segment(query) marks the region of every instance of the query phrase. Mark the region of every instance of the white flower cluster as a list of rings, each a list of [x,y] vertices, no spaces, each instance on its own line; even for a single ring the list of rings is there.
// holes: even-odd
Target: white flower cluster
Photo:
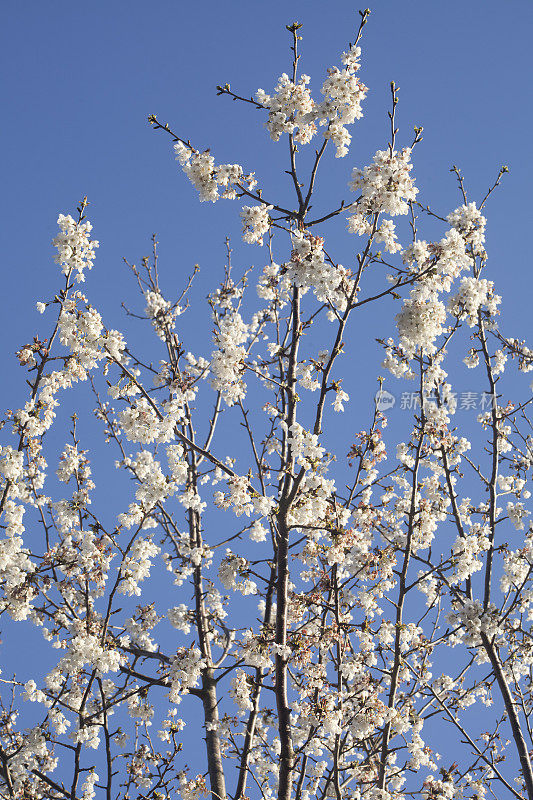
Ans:
[[[154,710],[152,705],[148,701],[144,699],[137,692],[131,694],[127,701],[128,711],[131,718],[140,720],[143,723],[148,726],[152,724],[151,720],[154,714]],[[138,690],[138,686],[133,687]]]
[[[468,355],[463,359],[463,363],[470,369],[476,368],[479,364],[479,355],[473,347],[468,351]]]
[[[305,430],[299,423],[294,423],[287,431],[291,453],[297,463],[308,468],[312,466],[313,462],[320,461],[323,457],[326,449],[318,444],[318,436]],[[282,427],[287,428],[286,423],[282,423]]]
[[[412,355],[419,346],[428,353],[433,353],[435,349],[435,339],[442,334],[446,316],[446,309],[444,305],[437,297],[435,293],[431,291],[423,284],[411,291],[410,298],[406,299],[400,312],[396,315],[396,319],[401,345],[407,353]]]
[[[470,328],[477,324],[479,311],[483,306],[491,317],[498,313],[498,306],[501,301],[501,297],[494,294],[494,286],[492,281],[473,277],[464,277],[462,280],[457,292],[449,301],[448,306],[450,312],[459,319],[465,319]]]
[[[84,312],[77,313],[75,300],[65,302],[59,321],[60,341],[79,357],[85,369],[91,369],[95,367],[98,361],[103,355],[101,349],[101,338],[103,330],[102,316],[93,308],[89,308]]]
[[[44,377],[40,382],[41,390],[37,398],[33,398],[27,401],[22,408],[18,409],[14,414],[14,431],[23,434],[25,438],[38,437],[51,427],[56,415],[54,410],[58,404],[56,395],[60,388],[70,387],[77,379],[86,379],[86,374],[82,367],[78,365],[71,358],[64,371],[55,371]]]
[[[454,783],[452,775],[446,773],[443,778],[439,779],[430,774],[424,781],[421,795],[424,800],[454,800],[458,795],[458,790]],[[481,799],[482,795],[478,792],[475,796]]]
[[[221,492],[214,493],[214,501],[217,506],[224,509],[232,508],[237,517],[243,514],[249,516],[254,510],[254,499],[250,493],[250,487],[249,480],[244,476],[236,476],[228,479],[229,494],[225,495]]]
[[[523,492],[524,488],[526,482],[524,478],[519,478],[514,475],[506,475],[500,474],[498,477],[498,485],[502,494],[512,492],[518,497],[523,493],[524,497],[529,500],[530,495],[529,491]]]
[[[331,501],[336,488],[333,479],[328,479],[316,471],[308,471],[302,480],[300,488],[301,492],[298,503],[292,506],[288,518],[289,524],[293,526],[323,526],[327,528],[332,522],[337,527],[343,528],[347,524],[350,514],[347,509],[339,509],[337,515],[332,515],[333,507]],[[328,545],[327,557],[330,563],[340,563],[344,561],[346,550],[344,546],[343,536],[339,535],[334,544]],[[308,531],[308,541],[305,548],[304,558],[311,561],[317,554],[317,545],[324,535],[323,531]],[[324,469],[324,464],[316,465],[319,469]]]
[[[194,646],[189,648],[181,647],[178,648],[170,668],[171,690],[169,696],[170,701],[174,703],[181,703],[181,694],[187,694],[190,689],[196,686],[201,675],[201,670],[206,667],[206,663],[197,647]]]
[[[383,242],[387,252],[393,253],[401,251],[401,246],[396,237],[395,228],[395,224],[390,219],[384,219],[376,230],[375,239],[376,242]]]
[[[423,276],[424,284],[435,291],[449,291],[453,282],[461,272],[471,267],[472,261],[465,249],[465,241],[458,231],[452,228],[445,235],[438,243],[428,243],[422,240],[416,240],[402,252],[402,258],[405,264],[409,264],[413,272],[427,272],[431,268],[429,272]]]
[[[160,438],[160,422],[159,418],[146,398],[139,398],[134,405],[120,412],[118,416],[119,422],[125,434],[129,441],[148,444]]]
[[[265,642],[264,637],[254,635],[252,630],[248,629],[243,632],[241,639],[239,655],[245,665],[253,667],[268,669],[272,667],[271,652],[269,644]]]
[[[186,780],[184,776],[180,781],[180,786],[179,790],[182,800],[199,800],[207,795],[208,792],[206,780],[202,775],[197,775],[195,779]]]
[[[249,536],[252,541],[257,542],[263,542],[267,540],[268,530],[260,522],[256,520],[252,524],[249,530]]]
[[[46,697],[45,693],[41,690],[37,688],[36,682],[32,678],[26,682],[24,687],[23,700],[31,702],[43,703],[46,701]]]
[[[351,295],[352,283],[349,271],[341,265],[332,266],[326,262],[325,254],[323,249],[324,241],[321,237],[317,237],[305,232],[294,232],[292,239],[293,249],[290,262],[285,265],[287,278],[305,291],[312,287],[317,298],[321,302],[329,302],[341,311],[345,310],[347,303],[347,298]]]
[[[495,375],[503,373],[508,357],[504,350],[500,349],[494,352],[493,361],[493,374]]]
[[[349,396],[339,385],[335,392],[335,398],[332,404],[333,407],[336,412],[344,412],[344,403],[349,400]]]
[[[449,643],[453,646],[463,641],[466,646],[476,646],[481,644],[480,634],[483,633],[490,639],[501,634],[500,621],[500,612],[494,604],[490,603],[485,611],[481,602],[477,600],[472,600],[465,598],[462,605],[460,605],[447,615],[448,622],[453,626],[458,626],[459,630],[449,636]]]
[[[533,370],[533,349],[526,346],[525,342],[517,339],[509,338],[507,341],[507,345],[511,354],[518,359],[518,369],[526,373]]]
[[[57,765],[57,759],[52,757],[52,751],[48,752],[45,733],[39,726],[27,730],[22,734],[17,734],[15,738],[16,746],[8,761],[9,767],[10,793],[14,797],[24,798],[29,797],[43,797],[42,788],[34,792],[33,785],[35,781],[33,770],[41,770],[45,772],[51,772]]]
[[[290,281],[287,276],[282,270],[280,265],[273,262],[264,266],[261,276],[259,278],[256,289],[259,297],[269,302],[276,300],[279,304],[280,309],[288,301],[290,293]]]
[[[250,697],[251,689],[251,682],[249,676],[241,669],[237,669],[232,679],[232,685],[229,693],[242,714],[246,711],[251,710],[253,707]]]
[[[14,620],[22,620],[27,618],[31,610],[31,603],[38,590],[28,579],[35,570],[35,566],[29,557],[29,551],[23,548],[23,542],[22,535],[25,529],[22,523],[24,512],[24,506],[15,504],[12,500],[7,500],[4,505],[2,520],[2,525],[4,529],[4,538],[0,540],[0,581],[4,595],[0,604],[0,610],[6,609]]]
[[[190,509],[199,513],[202,513],[207,506],[207,503],[202,501],[196,487],[192,486],[188,486],[179,496],[179,500],[186,509]]]
[[[160,555],[165,562],[167,569],[174,574],[174,582],[176,586],[182,586],[187,579],[192,575],[197,567],[201,566],[207,569],[211,566],[212,561],[213,551],[206,545],[197,546],[191,545],[190,541],[189,534],[182,533],[176,536],[176,541],[175,539],[177,554],[181,564],[176,568],[168,553],[163,550]],[[198,495],[196,495],[196,503],[192,497],[195,488],[190,486],[188,502],[193,504],[195,509],[201,513],[205,507],[206,503],[201,503]],[[212,593],[208,592],[205,597],[212,597]],[[180,499],[185,505],[185,499],[182,495]]]
[[[285,133],[293,134],[296,141],[302,144],[308,143],[316,131],[316,126],[313,120],[313,112],[315,104],[311,96],[308,86],[310,79],[308,75],[302,75],[298,83],[292,82],[287,74],[283,73],[280,77],[272,95],[269,95],[260,88],[255,96],[257,102],[269,110],[268,119],[265,125],[273,141],[279,141],[280,137]]]
[[[452,549],[453,556],[454,570],[450,580],[453,583],[460,583],[469,578],[483,566],[480,556],[490,547],[489,530],[485,527],[475,523],[469,533],[456,539]]]
[[[86,458],[87,451],[78,451],[77,445],[73,445],[67,444],[61,455],[58,469],[56,473],[60,481],[68,483],[72,476],[76,476],[79,483],[85,483],[91,475],[88,459]]]
[[[99,246],[99,241],[89,239],[92,226],[89,221],[77,223],[70,215],[60,214],[57,221],[61,232],[54,238],[52,244],[59,250],[54,260],[60,265],[63,275],[68,276],[74,269],[77,273],[76,277],[77,283],[85,280],[84,270],[92,268],[95,256],[94,250]]]
[[[344,68],[333,67],[328,69],[328,76],[324,82],[321,90],[325,100],[317,106],[316,115],[321,125],[327,124],[327,129],[324,135],[326,139],[330,139],[336,145],[336,158],[343,157],[348,153],[351,137],[346,126],[352,124],[363,116],[361,105],[366,96],[368,89],[359,79],[356,74],[360,66],[359,60],[361,52],[360,48],[353,45],[348,53],[344,52],[341,58]]]
[[[150,634],[150,633],[160,620],[153,603],[145,606],[138,606],[135,615],[124,622],[124,629],[131,643],[149,652],[153,652],[157,650],[157,646]]]
[[[178,606],[168,610],[168,617],[169,621],[173,627],[185,634],[189,634],[191,627],[191,618],[193,614],[184,603]]]
[[[373,163],[362,170],[354,168],[349,186],[352,190],[361,192],[361,197],[348,219],[348,229],[359,234],[370,234],[373,224],[366,218],[375,214],[384,213],[394,216],[407,214],[409,209],[408,201],[415,201],[418,191],[410,175],[412,168],[410,161],[411,148],[404,148],[400,151],[377,151],[373,159]],[[394,232],[390,228],[381,230],[381,237],[386,243],[394,244]]]
[[[402,252],[402,259],[414,274],[421,273],[420,278],[396,318],[400,337],[400,346],[395,348],[392,338],[387,341],[387,357],[384,364],[396,377],[414,377],[408,363],[419,346],[429,355],[435,352],[435,341],[444,331],[447,309],[439,297],[440,293],[449,291],[455,278],[464,270],[469,268],[472,262],[465,250],[465,241],[458,231],[451,228],[440,242],[430,244],[418,239]],[[448,309],[454,314],[464,313],[464,306],[460,303],[461,289],[456,300],[452,298],[448,303]],[[467,278],[462,282],[466,288],[473,281],[476,286],[485,284],[472,278]],[[465,287],[465,298],[469,296]],[[499,302],[499,298],[495,298],[495,302]]]
[[[101,316],[95,309],[88,305],[84,311],[78,310],[77,301],[86,302],[86,298],[78,293],[74,298],[64,301],[59,320],[59,334],[61,343],[70,349],[79,365],[81,379],[86,379],[88,370],[94,369],[99,361],[107,357],[121,361],[126,344],[120,331],[112,330],[105,332]]]
[[[24,456],[22,451],[14,450],[10,445],[0,447],[0,478],[2,478],[2,485],[5,485],[6,482],[15,483],[22,479],[24,473],[23,468],[23,460]]]
[[[323,137],[332,141],[336,147],[336,157],[342,157],[347,154],[351,137],[346,127],[362,117],[361,105],[367,93],[367,88],[358,78],[356,74],[359,68],[360,48],[354,45],[349,52],[342,55],[343,68],[331,67],[321,89],[324,99],[321,103],[317,103],[312,99],[309,87],[310,77],[302,74],[298,83],[294,83],[285,72],[281,75],[272,95],[268,95],[261,88],[256,94],[256,101],[270,111],[265,125],[273,141],[278,141],[284,133],[292,134],[296,142],[303,144],[310,142],[317,130],[317,123],[322,126],[327,126]]]
[[[99,780],[99,775],[92,769],[88,774],[85,780],[82,785],[81,790],[81,800],[92,800],[96,797],[95,784],[97,784]]]
[[[387,722],[393,720],[395,715],[395,709],[389,709],[374,691],[366,691],[361,693],[360,699],[352,701],[352,717],[349,724],[350,732],[356,741],[364,740],[367,736],[371,736],[375,731]]]
[[[173,306],[170,302],[165,300],[159,292],[151,291],[145,292],[146,306],[146,314],[152,320],[152,324],[159,338],[164,341],[166,336],[175,327],[175,320],[182,310],[179,306]]]
[[[248,243],[263,245],[263,236],[268,232],[271,222],[268,212],[273,209],[273,206],[264,204],[256,206],[243,206],[242,210],[240,214],[243,225],[243,240]]]
[[[461,235],[472,247],[472,251],[474,255],[482,257],[486,256],[484,245],[485,241],[485,233],[486,219],[477,208],[476,202],[471,202],[456,209],[447,216],[447,220]]]
[[[218,574],[220,579],[226,590],[240,591],[243,595],[257,594],[257,584],[248,578],[249,572],[249,565],[246,558],[237,556],[227,549],[226,554],[219,567]]]
[[[511,591],[520,591],[524,589],[530,575],[533,563],[533,532],[531,528],[525,535],[525,539],[516,550],[509,550],[504,557],[504,567],[500,582],[501,591],[506,594]],[[531,605],[533,598],[533,593],[529,585],[522,593],[520,600],[519,610],[522,615],[527,609],[527,618],[529,622],[533,619],[533,612]],[[523,527],[521,515],[516,522]]]
[[[173,438],[176,425],[183,417],[185,403],[194,398],[195,390],[188,390],[182,393],[176,393],[176,396],[162,404],[162,412],[158,413],[148,400],[144,397],[139,398],[130,406],[117,414],[119,423],[129,441],[138,443],[147,444],[154,442],[169,442]]]
[[[152,565],[152,558],[160,552],[160,548],[153,543],[151,539],[138,537],[135,541],[129,551],[128,555],[124,558],[121,568],[121,576],[122,580],[118,591],[123,594],[141,596],[140,582],[149,577]]]
[[[173,481],[177,484],[182,484],[186,482],[188,473],[188,464],[184,457],[184,447],[180,444],[168,445],[166,452],[168,464]]]
[[[235,199],[239,189],[245,186],[251,191],[256,187],[257,183],[252,173],[245,175],[241,166],[237,164],[225,164],[216,166],[214,158],[208,150],[202,153],[179,141],[174,144],[175,158],[179,162],[188,178],[198,191],[201,202],[206,201],[216,202],[220,197],[227,199]]]
[[[171,466],[172,480],[168,479],[164,474],[160,464],[149,451],[145,450],[137,453],[135,460],[126,459],[125,463],[132,471],[139,482],[136,492],[136,502],[130,505],[127,512],[120,515],[119,522],[129,529],[134,525],[141,525],[144,529],[154,527],[157,523],[150,514],[157,505],[175,492],[179,484],[185,482],[187,475],[186,466],[178,454],[182,449],[180,445],[171,445],[167,450],[167,457]]]
[[[305,361],[297,363],[295,370],[295,375],[298,379],[299,384],[304,388],[310,391],[316,391],[320,386],[320,382],[318,378],[320,377],[320,370],[323,364],[314,362],[308,363]]]
[[[210,366],[213,377],[211,383],[214,391],[220,391],[225,401],[229,407],[245,396],[246,388],[242,377],[244,370],[244,360],[246,356],[246,350],[243,345],[247,341],[249,334],[248,326],[244,322],[238,311],[232,311],[225,314],[220,320],[218,329],[215,334],[215,339],[218,349],[213,352]]]
[[[57,666],[47,678],[47,683],[50,687],[59,676],[72,675],[78,674],[86,667],[97,670],[99,675],[118,671],[125,658],[117,650],[103,646],[100,637],[86,631],[80,622],[74,628],[75,634],[68,645],[66,654],[62,657]]]
[[[209,300],[212,306],[220,310],[225,310],[233,308],[234,303],[238,301],[242,296],[244,292],[244,285],[235,284],[230,275],[226,275],[223,283],[213,292],[209,296]]]
[[[531,512],[525,508],[524,504],[520,502],[508,502],[506,508],[508,516],[516,530],[524,530],[524,521]]]

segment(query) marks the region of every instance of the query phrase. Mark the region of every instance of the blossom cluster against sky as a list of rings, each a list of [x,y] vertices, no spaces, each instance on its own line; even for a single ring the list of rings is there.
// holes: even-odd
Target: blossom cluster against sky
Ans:
[[[233,90],[248,97],[260,87],[270,93],[281,73],[290,69],[289,36],[284,27],[295,19],[303,23],[300,70],[310,75],[317,95],[327,69],[354,38],[359,18],[353,3],[339,1],[329,13],[320,2],[269,2],[267,14],[262,5],[238,2],[186,4],[164,1],[149,6],[136,0],[124,6],[98,0],[89,5],[10,3],[4,8],[2,101],[7,123],[2,128],[4,163],[2,338],[4,407],[16,407],[24,391],[23,376],[12,353],[42,330],[34,303],[47,298],[58,276],[51,245],[58,213],[72,213],[83,195],[90,199],[88,214],[101,245],[85,289],[111,327],[126,327],[131,342],[131,320],[121,317],[120,300],[133,301],[135,288],[122,259],[137,263],[150,252],[150,235],[156,233],[160,246],[163,291],[170,297],[180,291],[195,262],[201,267],[195,296],[199,301],[220,282],[225,255],[224,237],[231,235],[236,269],[267,263],[260,248],[241,243],[240,203],[201,203],[175,161],[169,138],[149,127],[146,116],[152,113],[200,150],[211,147],[219,162],[240,162],[246,170],[255,171],[274,196],[291,196],[284,143],[272,143],[258,110],[216,95],[216,85],[229,82]],[[360,76],[369,88],[362,119],[352,128],[353,142],[348,157],[329,160],[320,178],[323,208],[351,196],[347,185],[353,168],[369,165],[376,150],[387,145],[390,80],[400,86],[398,147],[411,143],[413,125],[424,125],[424,141],[417,147],[412,174],[423,198],[445,216],[461,203],[451,165],[461,167],[472,200],[480,200],[503,163],[511,169],[486,210],[489,274],[509,313],[509,335],[526,337],[530,324],[531,273],[527,238],[530,222],[531,161],[526,157],[532,113],[529,102],[529,48],[533,19],[533,8],[527,0],[504,4],[487,0],[469,3],[377,0],[364,32]],[[356,390],[346,382],[355,410],[370,406],[383,353],[370,337],[352,370],[366,377]],[[465,368],[455,387],[459,394],[459,409],[474,419],[483,402],[481,388],[470,384],[472,372]],[[197,352],[211,353],[210,328],[185,318]],[[344,232],[345,220],[338,220],[331,233],[344,251],[337,255],[348,265],[356,238]],[[408,395],[411,386],[387,381],[396,398],[395,413],[412,410]],[[397,307],[383,305],[384,328],[375,335],[391,335]]]
[[[85,7],[68,4],[11,3],[4,12],[3,74],[7,75],[2,102],[7,122],[2,132],[5,158],[3,228],[2,354],[7,358],[2,405],[15,407],[24,388],[22,374],[11,354],[40,330],[34,303],[50,296],[50,285],[58,279],[51,245],[58,213],[72,213],[83,194],[91,200],[88,214],[101,245],[85,289],[111,327],[121,327],[120,302],[129,292],[122,257],[135,262],[150,251],[150,236],[154,231],[160,241],[164,294],[178,293],[195,262],[201,267],[196,296],[200,300],[220,282],[225,235],[232,235],[237,269],[267,262],[259,249],[241,243],[240,204],[198,204],[197,195],[175,163],[169,139],[150,129],[146,117],[152,112],[201,150],[211,146],[219,162],[238,162],[268,181],[273,195],[291,190],[285,175],[287,149],[271,143],[258,111],[216,96],[215,85],[230,82],[233,90],[248,96],[261,87],[268,92],[291,63],[285,24],[297,19],[304,24],[301,69],[312,76],[318,91],[326,69],[354,37],[358,19],[354,5],[340,1],[329,15],[318,1],[261,4],[205,2],[197,5],[172,2],[113,4],[97,1]],[[361,77],[369,87],[363,118],[355,127],[349,157],[329,162],[321,183],[324,206],[331,201],[327,188],[346,192],[352,168],[369,164],[375,151],[386,146],[388,135],[387,109],[391,79],[400,86],[399,147],[411,142],[413,125],[424,125],[424,142],[415,151],[413,174],[422,196],[444,216],[461,204],[451,164],[462,168],[472,200],[482,197],[503,163],[511,170],[488,208],[487,244],[490,276],[503,298],[512,336],[527,336],[530,326],[531,275],[526,234],[530,225],[531,163],[527,156],[531,123],[529,60],[533,10],[528,0],[513,0],[507,4],[478,0],[469,3],[377,0],[363,37]],[[359,355],[362,374],[378,374],[381,351],[370,346]],[[194,329],[194,317],[186,323],[206,355],[211,351],[208,327]],[[381,335],[391,334],[395,307],[381,309],[390,322]],[[459,393],[477,393],[478,386],[459,382]],[[355,239],[345,235],[346,264]],[[374,388],[362,385],[370,400]],[[332,227],[338,237],[345,223]]]
[[[173,162],[170,143],[150,130],[146,117],[153,112],[201,149],[212,146],[220,161],[239,162],[289,190],[283,175],[285,153],[261,131],[257,111],[215,96],[215,84],[230,82],[234,90],[249,95],[260,87],[270,92],[281,72],[289,69],[288,35],[283,27],[296,19],[304,24],[301,69],[314,77],[317,91],[327,66],[334,63],[353,35],[359,18],[353,2],[337,2],[329,12],[316,0],[262,4],[245,2],[187,4],[164,0],[149,5],[136,0],[125,5],[98,0],[89,4],[9,2],[3,6],[2,89],[4,165],[2,339],[4,353],[14,351],[35,325],[34,304],[48,289],[53,275],[51,242],[58,212],[69,213],[83,195],[88,194],[94,234],[102,243],[90,291],[100,293],[105,311],[116,313],[125,275],[121,257],[136,261],[149,250],[149,236],[156,231],[171,274],[186,272],[196,261],[203,267],[202,288],[210,286],[222,258],[225,234],[238,235],[237,207],[202,207]],[[413,124],[423,125],[425,141],[416,154],[414,175],[422,193],[446,213],[459,205],[454,179],[447,171],[453,163],[462,168],[473,199],[478,199],[503,162],[511,171],[488,210],[488,244],[490,259],[498,265],[499,293],[527,320],[531,282],[527,248],[530,213],[531,160],[526,157],[531,124],[530,83],[530,43],[533,30],[533,8],[528,0],[459,2],[376,0],[363,40],[361,76],[370,89],[349,157],[328,164],[332,186],[346,186],[352,166],[363,166],[387,139],[385,107],[392,78],[400,87],[400,144],[409,143]],[[248,247],[241,260],[258,260]]]

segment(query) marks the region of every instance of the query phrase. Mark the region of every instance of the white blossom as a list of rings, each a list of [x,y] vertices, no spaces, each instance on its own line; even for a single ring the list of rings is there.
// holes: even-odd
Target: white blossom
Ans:
[[[85,278],[84,271],[92,269],[95,257],[94,251],[99,245],[98,241],[89,239],[92,228],[90,221],[77,222],[69,215],[60,214],[57,221],[60,231],[54,239],[53,244],[58,250],[55,260],[60,266],[62,272],[66,277],[75,269],[77,282],[83,282]]]

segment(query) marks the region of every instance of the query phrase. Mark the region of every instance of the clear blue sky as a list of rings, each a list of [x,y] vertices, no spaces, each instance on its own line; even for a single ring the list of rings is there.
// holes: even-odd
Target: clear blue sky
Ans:
[[[92,202],[87,213],[101,245],[93,272],[88,277],[87,292],[111,328],[123,326],[119,302],[130,293],[122,257],[138,262],[149,250],[151,233],[160,240],[165,289],[170,298],[197,261],[202,268],[198,298],[216,287],[224,260],[224,237],[232,235],[238,266],[265,263],[265,254],[240,242],[239,203],[198,204],[197,195],[173,160],[169,138],[151,130],[146,117],[152,112],[200,149],[211,147],[218,162],[241,162],[246,170],[255,170],[271,194],[290,191],[284,176],[286,148],[272,143],[261,126],[259,113],[216,96],[215,84],[230,82],[234,90],[249,96],[259,87],[269,91],[291,62],[285,25],[295,20],[304,23],[301,70],[311,75],[318,93],[327,66],[337,64],[358,23],[357,5],[344,1],[331,3],[329,13],[323,0],[185,3],[178,0],[131,1],[97,0],[87,3],[5,0],[2,7],[2,149],[3,161],[1,347],[3,368],[2,407],[15,407],[22,397],[23,376],[12,353],[44,328],[34,302],[47,299],[59,284],[51,243],[58,213],[72,213],[84,194]],[[348,196],[346,184],[353,166],[364,166],[388,140],[386,112],[391,79],[400,86],[399,144],[409,144],[414,124],[424,125],[424,141],[416,152],[414,174],[424,200],[445,214],[460,204],[451,164],[461,167],[473,200],[482,197],[503,163],[511,170],[488,208],[489,275],[508,308],[505,332],[523,338],[531,331],[531,260],[529,240],[533,175],[531,154],[533,5],[530,0],[376,0],[364,35],[361,77],[370,89],[363,120],[355,127],[352,147],[346,159],[330,160],[324,174],[325,188],[336,186],[331,205]],[[188,329],[203,355],[210,353],[205,327],[195,329]],[[366,356],[375,376],[379,370],[379,350],[370,347]]]

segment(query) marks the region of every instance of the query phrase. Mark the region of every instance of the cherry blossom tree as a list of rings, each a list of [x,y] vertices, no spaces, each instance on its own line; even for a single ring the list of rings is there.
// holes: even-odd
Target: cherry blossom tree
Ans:
[[[222,164],[152,115],[149,123],[172,144],[176,160],[202,201],[239,200],[242,236],[266,266],[236,273],[228,239],[225,273],[203,307],[194,296],[194,271],[178,296],[163,296],[156,239],[151,256],[130,269],[141,299],[128,316],[145,320],[148,357],[129,346],[125,332],[110,328],[81,288],[95,262],[96,250],[85,197],[74,216],[60,214],[55,240],[58,284],[38,306],[44,330],[17,353],[29,387],[26,403],[3,417],[4,444],[0,447],[0,573],[4,627],[35,625],[44,638],[43,657],[1,680],[0,797],[25,799],[161,798],[372,800],[532,797],[533,534],[526,505],[533,456],[528,395],[507,399],[503,371],[531,371],[533,352],[498,326],[500,299],[487,273],[484,207],[507,169],[503,166],[483,198],[470,200],[458,168],[458,207],[437,212],[420,202],[412,164],[422,128],[406,141],[396,126],[397,86],[391,84],[390,134],[369,165],[352,168],[349,199],[314,217],[311,205],[327,157],[346,158],[368,89],[359,78],[362,34],[370,12],[364,10],[357,33],[316,91],[299,68],[299,24],[289,25],[293,68],[250,99],[219,85],[219,95],[254,107],[272,141],[287,149],[287,170],[294,192],[294,209],[285,207],[239,164]],[[341,376],[366,340],[358,312],[370,303],[384,317],[396,300],[395,336],[383,339],[383,370],[411,383],[416,401],[406,442],[387,441],[387,393],[379,377],[374,408],[367,419],[353,419]],[[487,399],[471,443],[454,422],[457,400],[446,370],[452,351],[474,371]],[[102,438],[84,439],[82,420],[60,416],[70,391],[88,393]],[[213,351],[202,355],[184,335],[181,316],[193,313],[213,330]],[[355,255],[347,267],[337,262],[327,231],[331,220],[344,217]],[[115,485],[119,514],[93,500],[100,479]],[[435,242],[421,237],[427,221],[442,229]],[[346,414],[341,435],[331,420]]]

